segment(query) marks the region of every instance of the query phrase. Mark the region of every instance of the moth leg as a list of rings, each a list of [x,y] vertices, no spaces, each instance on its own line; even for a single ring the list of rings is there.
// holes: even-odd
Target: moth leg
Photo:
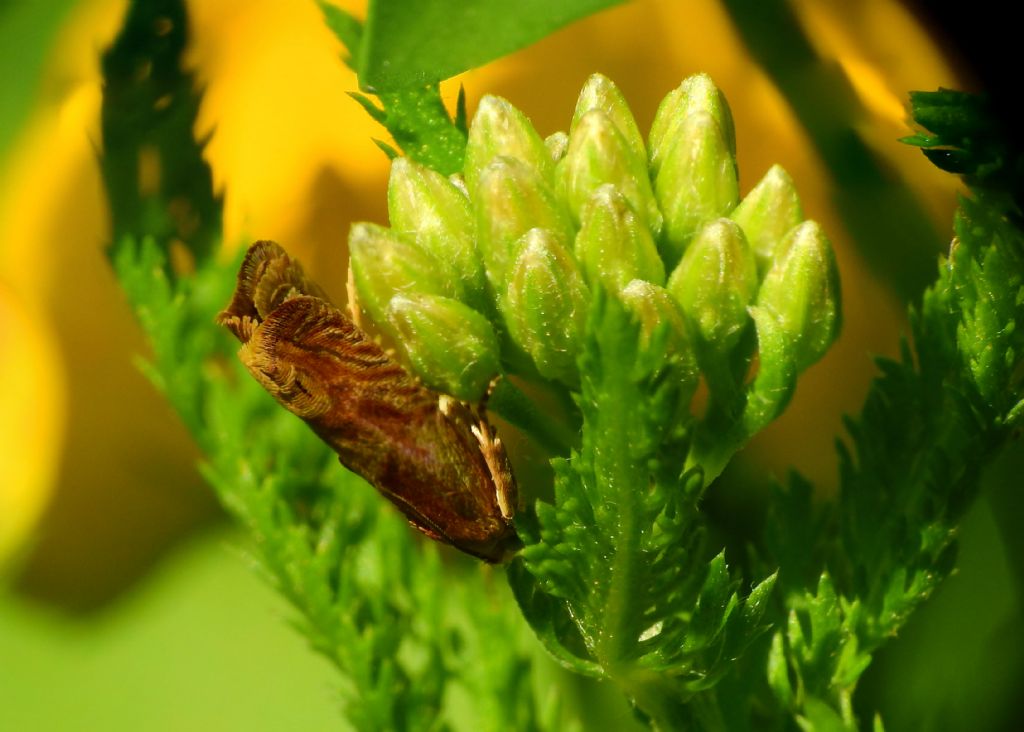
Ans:
[[[495,486],[496,497],[499,509],[503,518],[508,521],[515,515],[517,499],[515,485],[500,438],[493,434],[491,426],[483,418],[475,425],[471,426],[472,433],[477,439],[486,464]]]

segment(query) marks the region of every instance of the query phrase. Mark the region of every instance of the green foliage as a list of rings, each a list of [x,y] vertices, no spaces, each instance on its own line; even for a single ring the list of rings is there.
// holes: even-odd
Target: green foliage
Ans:
[[[553,500],[529,506],[516,521],[525,547],[507,571],[516,604],[492,574],[419,539],[361,479],[347,472],[300,421],[279,408],[245,372],[212,318],[229,299],[236,264],[207,256],[219,242],[219,205],[192,129],[196,106],[192,80],[178,64],[187,32],[181,1],[132,2],[124,31],[105,58],[104,165],[114,220],[113,267],[153,347],[144,370],[181,416],[205,454],[202,470],[223,504],[251,536],[251,551],[267,579],[294,605],[298,630],[339,670],[346,720],[358,730],[562,729],[567,724],[554,688],[538,694],[538,663],[516,606],[551,656],[566,669],[612,683],[635,705],[639,717],[658,729],[857,730],[852,698],[874,652],[897,633],[954,567],[956,524],[976,494],[981,469],[1024,419],[1024,243],[1011,182],[1021,168],[975,99],[948,91],[913,97],[919,122],[932,130],[912,139],[977,187],[956,216],[954,246],[912,317],[911,337],[898,360],[886,360],[840,451],[840,492],[835,504],[814,505],[812,486],[795,475],[773,500],[764,541],[753,543],[747,565],[719,545],[700,503],[733,453],[785,408],[800,370],[822,354],[838,328],[838,289],[826,239],[803,218],[796,192],[780,170],[737,210],[731,117],[722,97],[706,77],[695,77],[671,94],[651,136],[660,153],[646,157],[622,96],[603,76],[589,81],[577,109],[579,119],[556,155],[506,101],[490,99],[487,114],[516,122],[467,131],[463,110],[450,118],[434,82],[396,61],[411,86],[379,93],[380,106],[360,98],[408,156],[439,174],[473,170],[469,194],[408,166],[392,197],[414,230],[394,234],[393,247],[437,257],[455,230],[476,243],[464,284],[450,292],[403,292],[407,302],[431,296],[438,312],[406,325],[422,342],[418,369],[442,362],[432,323],[475,322],[481,336],[464,348],[484,364],[468,386],[449,372],[445,382],[478,393],[495,370],[532,383],[527,391],[500,380],[489,404],[553,452]],[[328,23],[362,65],[410,42],[412,14],[378,2],[365,29],[335,7],[322,4]],[[381,271],[368,248],[360,277],[376,287],[376,309],[385,313],[420,264],[404,259]],[[730,235],[707,255],[712,263],[756,240],[737,278],[714,279],[729,267],[687,265],[711,226]],[[702,306],[742,285],[726,344]],[[645,244],[643,268],[624,258],[609,275],[600,252],[618,250],[624,241]],[[427,68],[480,61],[453,44],[449,60],[425,55]],[[178,241],[197,255],[194,272],[170,266]],[[699,367],[710,393],[704,412],[690,411]],[[525,23],[494,46],[558,25],[555,11],[533,30]],[[597,97],[613,100],[612,113],[599,119],[588,105]],[[809,240],[805,256],[785,242],[794,230]],[[578,217],[595,230],[573,248]],[[623,209],[601,217],[592,212],[605,198]],[[158,160],[156,184],[138,170]],[[430,29],[430,15],[448,4],[437,2],[417,22]],[[675,190],[694,178],[689,204]],[[423,207],[458,218],[441,225]],[[658,285],[678,259],[683,270]],[[648,272],[654,283],[618,274]]]
[[[681,474],[688,435],[670,426],[680,387],[671,377],[671,356],[665,351],[667,329],[641,349],[641,329],[613,297],[599,297],[592,308],[584,351],[580,358],[583,441],[579,452],[555,463],[555,504],[537,504],[536,527],[523,527],[527,545],[520,559],[534,578],[518,570],[510,575],[522,608],[554,656],[572,669],[612,679],[660,729],[673,729],[689,716],[682,706],[693,693],[711,687],[762,629],[760,620],[775,578],[768,578],[741,600],[737,581],[728,575],[723,554],[708,556],[703,525],[697,506],[703,482],[697,468]]]
[[[461,170],[466,139],[465,118],[465,98],[461,91],[457,104],[456,118],[452,119],[443,103],[438,86],[434,85],[399,93],[378,93],[379,106],[365,95],[355,93],[351,95],[373,118],[388,130],[399,149],[410,158],[442,173],[449,174]],[[397,158],[398,152],[385,143],[378,140],[378,144],[389,158]]]
[[[549,700],[535,701],[531,684],[533,661],[511,600],[465,564],[443,563],[439,550],[420,541],[368,485],[340,466],[334,454],[299,421],[279,408],[232,356],[228,337],[211,326],[215,314],[230,297],[236,263],[208,264],[191,276],[168,277],[162,248],[150,236],[139,242],[126,237],[116,244],[112,257],[116,273],[151,342],[154,356],[142,367],[182,417],[205,455],[201,469],[223,505],[251,536],[251,552],[265,578],[297,609],[296,627],[314,649],[330,660],[341,673],[340,689],[347,721],[356,730],[410,730],[459,729],[475,719],[474,729],[501,729],[494,720],[515,719],[517,729],[551,729],[560,725],[561,709]],[[457,719],[452,719],[452,690],[463,690]],[[493,667],[494,673],[480,676],[481,667]],[[490,640],[503,638],[497,649]]]
[[[368,82],[357,60],[365,56],[365,50],[380,38],[379,31],[365,31],[359,21],[346,12],[324,0],[317,0],[328,26],[346,48],[348,55],[344,62],[357,69],[362,87],[377,97],[378,104],[365,94],[353,92],[349,95],[389,132],[400,151],[410,158],[446,175],[462,169],[467,132],[465,124],[465,97],[460,91],[454,118],[450,116],[441,98],[438,82],[441,77],[407,85],[400,91],[385,90]],[[378,146],[392,159],[400,153],[387,143],[377,139]]]
[[[781,205],[786,223],[774,227],[783,240],[767,250],[763,274],[739,224],[725,218],[737,203],[731,117],[724,99],[707,76],[693,77],[672,94],[652,136],[665,151],[655,172],[625,99],[610,80],[595,74],[581,91],[563,155],[557,161],[525,115],[504,99],[484,97],[470,126],[464,166],[465,190],[431,177],[412,162],[395,163],[388,194],[393,228],[357,223],[350,237],[354,278],[365,311],[387,330],[381,314],[441,295],[465,306],[461,317],[476,315],[504,339],[495,373],[572,397],[580,413],[566,412],[577,438],[553,444],[532,424],[517,421],[497,398],[489,406],[531,432],[554,455],[554,502],[528,507],[518,524],[525,546],[509,577],[525,616],[556,659],[571,670],[613,682],[659,729],[708,722],[715,705],[704,698],[766,629],[762,622],[775,580],[770,569],[745,593],[722,551],[708,544],[698,501],[737,449],[781,412],[795,387],[797,372],[821,356],[837,335],[838,287],[830,246],[817,224],[795,220],[796,191],[757,203],[756,225],[767,230]],[[462,380],[438,360],[409,357],[409,365],[428,384],[448,383],[453,394],[481,388],[484,379]],[[423,318],[412,339],[449,355],[454,348],[450,328]],[[691,207],[665,193],[672,207],[663,215],[651,187],[653,176],[686,188]],[[702,415],[690,411],[700,367],[709,385],[713,402]],[[664,290],[666,238],[687,252]],[[675,240],[666,223],[677,216],[694,241]],[[482,267],[489,286],[483,294],[460,287],[477,280]],[[449,252],[453,240],[464,242],[455,274],[439,275],[457,265]],[[723,194],[711,171],[722,171],[733,194]],[[642,267],[630,261],[635,244],[646,245]],[[607,258],[617,254],[619,274],[606,276]],[[757,378],[747,378],[755,353],[762,359]],[[691,149],[699,150],[701,165],[692,165]]]
[[[911,316],[913,345],[904,344],[900,361],[883,360],[859,419],[847,421],[851,444],[840,444],[840,494],[834,521],[813,516],[806,487],[797,481],[778,503],[772,545],[781,564],[789,616],[788,629],[775,632],[769,658],[769,681],[778,704],[791,712],[802,729],[855,729],[849,698],[872,653],[899,631],[913,612],[954,569],[956,525],[977,493],[980,473],[1019,423],[1022,414],[1024,337],[1019,325],[1024,317],[1024,234],[1006,216],[1016,214],[1008,190],[988,187],[975,191],[976,199],[962,199],[949,258],[941,263],[939,277]],[[915,114],[921,124],[941,124],[939,137],[920,136],[914,140],[972,140],[971,131],[979,128],[977,99],[957,94],[964,105],[950,109],[950,92],[914,94]],[[808,582],[813,573],[805,558],[793,554],[784,537],[791,530],[813,542],[828,568],[816,586]],[[960,160],[984,158],[993,141],[978,140],[980,146],[954,151]],[[986,181],[1007,180],[997,168],[987,169]],[[948,114],[936,118],[936,103]]]
[[[925,129],[901,141],[920,147],[927,158],[938,167],[946,171],[964,176],[973,188],[983,190],[990,195],[997,191],[1012,195],[1019,195],[1024,174],[1019,153],[1013,149],[1013,139],[1000,120],[987,97],[949,89],[941,89],[935,92],[911,92],[911,101],[914,111],[914,120]]]
[[[610,80],[596,73],[584,83],[562,152],[549,148],[527,117],[506,100],[485,95],[470,125],[462,174],[464,189],[407,161],[394,162],[389,187],[390,230],[373,224],[355,224],[349,237],[353,273],[364,311],[385,330],[393,330],[384,315],[390,302],[420,295],[454,297],[489,319],[501,343],[500,369],[490,376],[517,377],[567,398],[580,384],[578,360],[589,301],[600,283],[639,308],[639,294],[674,323],[672,359],[698,363],[711,391],[711,404],[694,425],[686,468],[699,467],[710,485],[737,450],[783,411],[795,388],[798,373],[822,356],[835,339],[841,321],[837,272],[828,240],[816,223],[799,221],[799,199],[791,186],[776,196],[755,192],[756,215],[745,216],[761,239],[778,234],[782,239],[765,250],[763,273],[740,225],[719,215],[731,213],[737,193],[733,127],[726,100],[706,75],[693,75],[667,96],[649,135],[658,152],[649,154],[624,97]],[[409,365],[426,384],[451,383],[451,378],[421,358],[409,358]],[[659,202],[650,188],[654,180],[668,180],[687,195],[665,194]],[[690,420],[690,389],[672,412],[672,419]],[[480,392],[481,378],[470,384],[453,383],[453,393]],[[655,294],[683,247],[687,249],[660,296]],[[579,429],[577,410],[568,409],[569,430]],[[756,379],[748,378],[755,355],[761,359]],[[684,241],[673,232],[684,227],[693,235]],[[451,338],[442,329],[433,335],[440,344]],[[552,454],[565,454],[546,441],[540,441]],[[513,421],[538,437],[535,426]]]
[[[361,84],[376,91],[397,92],[436,83],[526,46],[579,18],[616,4],[622,0],[563,0],[553,3],[543,0],[521,0],[511,4],[502,0],[480,0],[470,3],[459,0],[370,0],[364,41],[358,57]]]
[[[208,256],[219,242],[221,218],[220,199],[214,195],[211,175],[191,134],[199,103],[192,77],[181,72],[181,57],[189,34],[184,6],[179,0],[156,0],[147,3],[131,2],[120,35],[102,57],[104,88],[101,129],[104,145],[101,168],[110,203],[114,240],[147,232],[163,242],[179,241],[198,257]]]
[[[110,253],[115,272],[150,341],[153,355],[140,365],[186,423],[205,455],[201,469],[225,507],[251,537],[251,553],[263,574],[296,609],[295,625],[314,648],[338,668],[345,715],[352,728],[362,730],[504,729],[504,720],[513,720],[517,729],[551,729],[564,723],[558,699],[535,697],[532,679],[535,660],[508,593],[466,563],[444,562],[437,547],[423,544],[363,480],[343,469],[332,452],[297,419],[283,411],[251,378],[233,354],[228,335],[213,325],[215,314],[229,301],[238,262],[201,258],[194,273],[173,272],[168,257],[171,246],[161,218],[119,220],[119,212],[138,204],[138,196],[117,199],[123,188],[111,186],[116,231],[152,225],[156,232],[119,236]],[[165,126],[143,127],[125,138],[116,133],[134,113],[118,94],[105,99],[107,168],[144,145],[167,144],[189,165],[202,161],[200,147],[190,135],[171,138]],[[185,89],[192,83],[164,54],[177,58],[180,48],[168,43],[155,49],[154,67],[175,68],[181,79],[167,81]],[[153,26],[129,22],[115,48],[137,47],[139,37],[124,39]],[[145,205],[156,211],[168,207],[177,191],[160,188]],[[197,205],[215,205],[212,197],[202,200],[202,187],[191,189]],[[136,18],[153,4],[138,2],[130,10]],[[491,638],[502,637],[501,648],[493,649]],[[193,101],[180,98],[186,109],[194,111]]]

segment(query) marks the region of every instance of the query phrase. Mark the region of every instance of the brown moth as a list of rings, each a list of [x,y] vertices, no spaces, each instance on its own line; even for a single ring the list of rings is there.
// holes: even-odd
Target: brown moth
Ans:
[[[319,286],[305,276],[300,265],[275,243],[261,240],[250,247],[241,267],[234,297],[217,319],[243,343],[238,356],[258,382],[287,409],[304,420],[339,456],[341,463],[370,482],[402,511],[412,525],[429,536],[489,562],[501,562],[520,545],[511,523],[517,505],[517,490],[504,447],[481,408],[426,388],[332,304]]]

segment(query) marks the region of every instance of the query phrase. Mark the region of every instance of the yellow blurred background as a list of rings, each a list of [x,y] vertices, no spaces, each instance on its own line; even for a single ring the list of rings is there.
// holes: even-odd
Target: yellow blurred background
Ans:
[[[199,457],[183,428],[131,362],[147,349],[104,256],[110,229],[98,167],[100,84],[98,54],[112,41],[125,9],[124,0],[82,0],[73,4],[51,38],[25,122],[12,131],[0,185],[0,562],[8,589],[0,591],[0,619],[24,630],[15,658],[39,657],[55,667],[67,662],[56,648],[71,645],[69,684],[90,673],[93,651],[113,665],[132,655],[121,626],[149,641],[187,627],[167,615],[184,597],[213,603],[202,591],[221,573],[253,606],[253,633],[271,638],[269,651],[295,659],[305,652],[296,636],[290,651],[279,608],[225,547],[232,535],[215,532],[179,548],[201,528],[223,520],[194,467]],[[906,306],[869,271],[835,205],[836,181],[771,76],[759,67],[718,0],[638,0],[583,20],[517,53],[445,83],[448,99],[464,84],[471,112],[482,93],[499,93],[527,113],[543,136],[568,126],[577,93],[587,75],[599,70],[620,85],[645,130],[662,96],[692,72],[707,71],[725,93],[735,114],[742,193],[748,191],[772,163],[781,163],[795,179],[808,216],[821,221],[836,247],[843,281],[845,327],[831,354],[804,376],[789,411],[746,450],[746,466],[782,477],[791,464],[825,489],[835,483],[834,442],[844,414],[858,411],[872,374],[871,355],[896,353]],[[343,295],[347,229],[354,220],[385,221],[386,158],[370,139],[384,133],[345,92],[357,89],[355,77],[340,61],[341,49],[312,0],[198,0],[188,3],[193,33],[187,60],[204,91],[196,134],[210,139],[206,151],[216,186],[224,195],[224,241],[233,248],[259,237],[277,240],[296,252],[335,295]],[[889,179],[910,189],[941,238],[948,237],[958,181],[932,168],[918,152],[895,141],[907,133],[906,91],[969,85],[905,5],[891,0],[840,3],[797,0],[790,4],[825,69],[849,85],[851,123]],[[128,715],[108,715],[106,729],[146,729],[227,728],[272,729],[273,715],[242,722],[194,713],[169,726],[133,725]],[[100,640],[84,641],[39,603],[66,611],[100,613]],[[307,659],[319,703],[306,728],[326,726],[333,715],[325,670]],[[10,638],[0,632],[0,697],[0,730],[5,728],[4,677]],[[225,694],[262,694],[237,680]],[[167,704],[171,696],[156,696],[149,706]],[[193,632],[188,642],[202,643],[202,632]],[[342,4],[361,16],[359,2]]]

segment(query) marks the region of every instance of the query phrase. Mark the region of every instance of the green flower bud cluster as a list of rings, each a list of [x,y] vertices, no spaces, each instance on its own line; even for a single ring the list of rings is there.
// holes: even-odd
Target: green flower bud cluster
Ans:
[[[778,165],[740,201],[733,123],[725,98],[705,74],[692,75],[662,101],[646,142],[620,90],[607,78],[594,74],[583,87],[568,130],[542,138],[524,114],[500,97],[484,96],[470,126],[463,173],[450,179],[407,159],[394,160],[388,191],[390,228],[357,223],[350,235],[351,268],[362,306],[373,320],[397,339],[411,367],[432,387],[470,401],[480,397],[495,374],[512,372],[559,382],[570,389],[579,385],[577,361],[592,295],[598,288],[621,300],[641,324],[641,338],[667,349],[687,408],[703,369],[714,392],[713,369],[737,371],[736,362],[753,358],[754,332],[762,342],[761,369],[766,357],[783,359],[794,374],[820,358],[835,339],[840,321],[838,279],[830,244],[817,224],[805,220],[792,180]]]

